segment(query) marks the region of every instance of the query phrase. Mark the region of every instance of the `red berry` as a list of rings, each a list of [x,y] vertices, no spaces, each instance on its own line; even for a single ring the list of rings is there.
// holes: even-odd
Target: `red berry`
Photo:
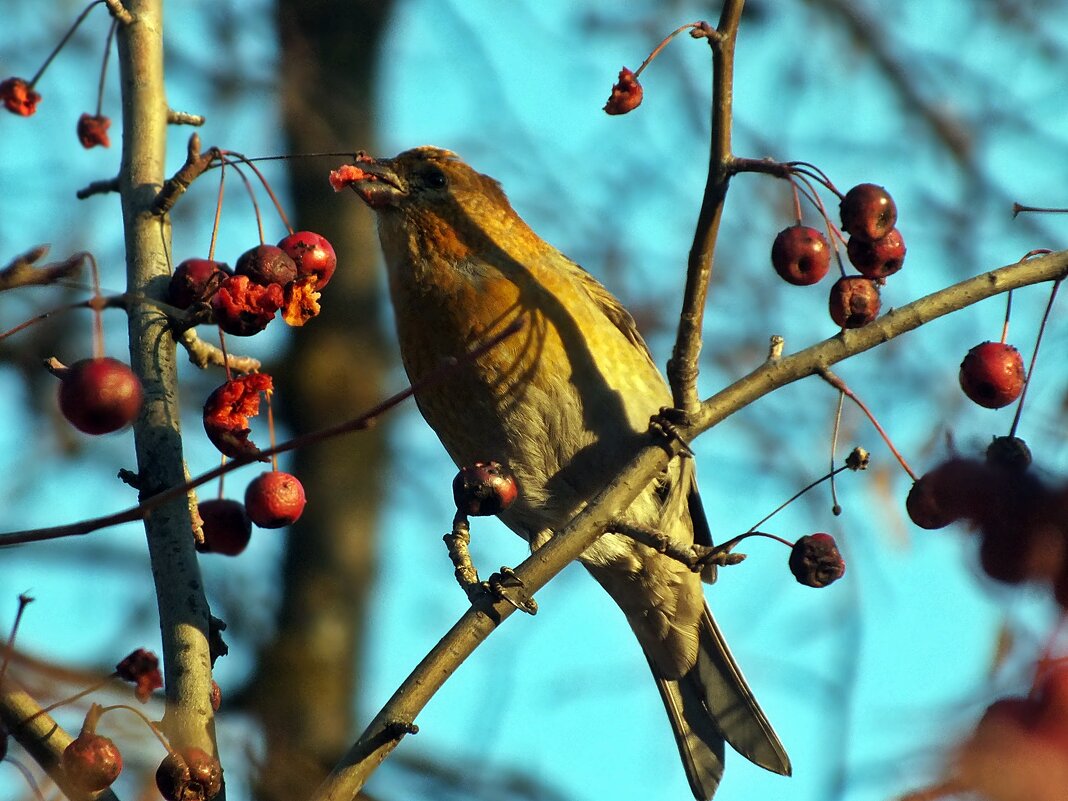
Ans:
[[[222,700],[222,693],[221,688],[215,680],[212,680],[210,694],[210,702],[213,712],[218,712],[221,706]]]
[[[820,231],[810,227],[799,225],[793,225],[779,232],[774,241],[771,252],[772,265],[781,278],[791,284],[801,286],[815,284],[827,274],[830,264],[831,250],[826,239]]]
[[[875,279],[882,279],[899,271],[903,265],[906,249],[903,239],[899,231],[895,227],[884,237],[874,240],[867,240],[854,236],[850,238],[847,244],[847,254],[850,261],[864,276]]]
[[[609,115],[625,114],[636,108],[643,100],[643,89],[636,76],[630,69],[623,67],[619,73],[617,82],[612,88],[610,97],[603,109]]]
[[[61,763],[71,783],[85,792],[94,792],[102,790],[110,786],[122,771],[123,763],[121,753],[112,740],[84,729],[64,750],[61,757]]]
[[[284,237],[277,246],[295,262],[299,276],[314,274],[317,278],[315,289],[320,290],[327,285],[335,271],[337,261],[335,252],[329,241],[319,234],[309,231],[300,231]]]
[[[58,395],[60,409],[65,418],[83,433],[97,435],[112,432],[122,428],[135,419],[141,407],[143,396],[142,386],[138,378],[128,366],[112,358],[104,357],[97,359],[87,359],[76,362],[63,373]]]
[[[155,775],[156,784],[163,798],[169,801],[209,801],[219,793],[222,787],[222,769],[219,761],[198,747],[190,747],[177,752],[171,752],[160,764]]]
[[[250,519],[262,528],[280,528],[291,524],[301,517],[306,502],[303,486],[294,475],[278,471],[272,471],[261,474],[248,485],[245,495],[245,503]]]
[[[251,537],[251,522],[243,505],[237,501],[226,499],[213,499],[201,502],[198,506],[198,512],[202,521],[203,543],[197,543],[197,550],[206,553],[218,553],[231,556],[239,555],[247,546]]]
[[[1013,472],[1021,472],[1027,469],[1032,462],[1032,456],[1030,450],[1025,441],[1017,437],[1009,436],[995,436],[985,451],[985,457],[988,464]]]
[[[115,672],[118,678],[134,683],[136,696],[141,703],[147,703],[154,690],[162,688],[163,684],[158,658],[154,653],[143,648],[139,648],[132,652],[116,665]]]
[[[841,327],[849,329],[862,327],[875,320],[882,306],[878,287],[872,280],[861,276],[847,276],[838,279],[831,289],[829,299],[829,313],[834,322]]]
[[[842,229],[852,236],[872,241],[883,238],[894,228],[897,220],[897,209],[892,197],[883,187],[869,183],[862,183],[850,189],[840,203]]]
[[[974,347],[967,353],[960,367],[959,380],[962,390],[975,403],[986,408],[996,409],[1004,407],[1018,398],[1022,391],[1025,378],[1023,360],[1018,350],[1011,345],[993,342],[985,342]]]
[[[271,245],[259,245],[243,253],[236,262],[235,271],[237,275],[246,275],[255,282],[261,285],[276,284],[283,286],[297,277],[297,267],[293,260],[281,248]]]
[[[182,261],[175,269],[168,288],[168,301],[174,306],[180,309],[187,309],[195,303],[209,302],[221,284],[230,274],[229,266],[213,260],[197,258]]]
[[[816,588],[822,588],[838,580],[845,573],[845,564],[833,537],[826,533],[817,533],[799,538],[792,548],[789,560],[790,570],[799,583]]]
[[[455,503],[459,512],[474,516],[496,515],[508,508],[517,497],[518,491],[515,479],[505,467],[496,461],[484,462],[480,461],[471,466],[462,467],[454,479],[452,486]]]

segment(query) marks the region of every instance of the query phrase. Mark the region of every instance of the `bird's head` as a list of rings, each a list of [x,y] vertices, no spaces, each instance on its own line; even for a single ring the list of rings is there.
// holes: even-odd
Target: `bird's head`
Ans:
[[[512,208],[498,182],[468,166],[453,152],[436,147],[424,146],[405,151],[393,158],[377,159],[361,153],[355,163],[335,172],[331,178],[336,188],[351,187],[364,202],[378,214],[380,237],[389,257],[391,250],[407,251],[408,256],[427,255],[431,252],[463,259],[471,251],[484,251],[488,243],[499,243],[507,237],[526,240],[533,235]]]

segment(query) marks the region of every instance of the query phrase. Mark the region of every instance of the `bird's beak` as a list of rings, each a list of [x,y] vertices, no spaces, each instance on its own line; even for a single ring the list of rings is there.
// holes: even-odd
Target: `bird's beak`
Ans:
[[[356,156],[356,165],[351,165],[345,177],[345,184],[351,187],[370,208],[377,209],[396,205],[408,192],[403,180],[392,167],[389,159],[378,160],[362,152]]]

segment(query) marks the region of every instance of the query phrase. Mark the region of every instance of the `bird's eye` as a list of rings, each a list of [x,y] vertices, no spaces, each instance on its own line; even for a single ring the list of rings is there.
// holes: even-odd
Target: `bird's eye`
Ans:
[[[422,176],[425,185],[429,188],[434,189],[442,189],[446,187],[448,182],[445,173],[436,167],[426,169]]]

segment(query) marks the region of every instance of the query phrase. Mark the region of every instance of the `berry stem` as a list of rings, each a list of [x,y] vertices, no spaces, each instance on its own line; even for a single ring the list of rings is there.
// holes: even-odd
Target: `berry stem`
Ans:
[[[252,162],[252,161],[242,154],[231,151],[221,151],[226,155],[239,159],[251,169],[260,181],[265,190],[268,194],[285,227],[290,234],[295,232],[281,204],[273,190],[269,182],[259,169]]]
[[[273,392],[268,389],[265,393],[267,408],[267,416],[269,435],[270,449],[273,451],[276,447],[276,437],[272,401],[271,403]],[[271,458],[272,469],[277,472],[278,466],[277,453],[272,453]]]
[[[102,63],[98,85],[98,91],[95,115],[100,118],[102,111],[102,104],[105,86],[106,75],[113,41],[118,24],[118,19],[113,19],[107,35],[102,59]]]
[[[716,551],[725,553],[729,552],[741,542],[747,538],[756,537],[767,538],[778,542],[791,549],[794,544],[788,540],[777,535],[762,531],[750,530],[722,543],[716,547]]]
[[[214,254],[220,222],[225,189],[226,162],[220,162],[220,179],[215,213],[209,246],[208,257],[209,260],[214,260]]]
[[[889,436],[879,423],[873,414],[858,396],[836,375],[829,368],[819,367],[818,372],[822,378],[852,400],[868,418],[902,467],[914,482],[918,480],[918,476],[911,468],[903,456],[894,445]]]
[[[834,463],[841,423],[842,415],[844,404],[844,393],[839,392],[832,430],[830,460],[830,488],[832,500],[832,514],[836,516],[841,515],[841,508],[837,498]]]
[[[1007,341],[1010,322],[1012,302],[1013,292],[1011,290],[1006,293],[1006,308],[1002,331],[1000,340],[1000,344],[1004,345]]]
[[[793,196],[794,212],[798,226],[802,224],[802,213],[800,201],[800,194],[797,181],[792,179],[790,183]]]
[[[245,187],[253,207],[257,225],[260,244],[264,244],[265,240],[263,230],[262,215],[251,183],[247,177],[234,160],[227,156],[227,151],[220,151],[220,155],[224,162],[233,168],[241,179]]]
[[[1013,421],[1010,429],[1009,436],[1014,438],[1021,419],[1024,403],[1037,358],[1040,345],[1057,293],[1062,281],[1057,279],[1053,284],[1050,294],[1038,331],[1035,344]]]
[[[119,710],[124,710],[132,713],[141,719],[149,728],[169,754],[175,753],[173,748],[161,732],[156,724],[151,720],[142,712],[134,707],[124,704],[117,704],[98,708],[98,719],[108,712]]]
[[[79,15],[74,22],[61,39],[59,43],[55,46],[28,84],[29,89],[33,89],[38,81],[51,63],[73,35],[92,9],[97,5],[102,4],[104,0],[93,0]]]
[[[103,310],[106,304],[106,300],[101,293],[100,286],[98,265],[94,256],[87,252],[86,257],[90,264],[93,295],[90,305],[93,311],[93,358],[98,359],[103,358],[104,354]]]
[[[105,687],[111,679],[118,675],[114,673],[97,682],[81,690],[69,697],[52,703],[36,712],[33,717],[38,715],[47,714],[57,709],[75,702],[84,697]],[[33,719],[32,717],[21,722],[20,726]]]
[[[653,49],[649,55],[634,72],[634,77],[638,78],[644,69],[653,61],[672,39],[684,31],[694,29],[698,29],[706,27],[706,23],[699,22],[682,25],[667,36]]]
[[[844,470],[849,469],[849,466],[845,464],[837,468],[834,468],[827,474],[811,482],[788,499],[752,526],[745,534],[759,533],[755,530],[807,492],[817,486],[824,481],[828,480]]]

